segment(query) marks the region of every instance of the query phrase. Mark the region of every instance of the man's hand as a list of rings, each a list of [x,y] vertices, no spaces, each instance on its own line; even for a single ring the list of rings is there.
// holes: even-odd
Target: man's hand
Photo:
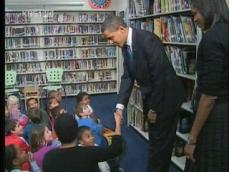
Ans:
[[[155,112],[151,110],[150,109],[147,115],[149,123],[153,124],[156,123],[157,116],[156,112]]]

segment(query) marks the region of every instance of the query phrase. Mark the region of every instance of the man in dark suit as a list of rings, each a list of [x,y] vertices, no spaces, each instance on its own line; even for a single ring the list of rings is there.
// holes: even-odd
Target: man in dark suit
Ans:
[[[102,25],[102,33],[110,42],[122,48],[122,51],[124,59],[124,72],[121,78],[121,83],[116,108],[116,112],[122,115],[124,109],[127,105],[135,80],[136,80],[141,90],[143,105],[143,114],[147,117],[149,126],[149,148],[150,146],[149,154],[148,167],[147,172],[168,172],[173,145],[175,139],[178,116],[177,113],[182,103],[185,99],[184,90],[174,70],[169,61],[164,49],[164,47],[159,38],[154,34],[146,31],[138,30],[128,27],[120,17],[114,16],[108,16]]]

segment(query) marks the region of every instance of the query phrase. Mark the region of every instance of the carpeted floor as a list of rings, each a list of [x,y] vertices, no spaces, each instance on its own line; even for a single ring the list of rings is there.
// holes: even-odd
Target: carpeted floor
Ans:
[[[124,123],[122,129],[122,134],[127,144],[127,149],[125,153],[121,158],[121,166],[125,171],[126,172],[146,172],[148,149],[148,145],[147,140],[146,140],[130,127],[126,125],[126,118],[125,116]],[[116,98],[116,94],[106,94],[102,95],[96,95],[92,96],[91,104],[95,113],[100,119],[103,125],[107,127],[114,128],[114,124],[113,113],[115,108]],[[67,110],[69,114],[73,114],[75,108],[76,102],[75,97],[68,97],[63,99],[63,105]],[[170,169],[169,172],[180,172],[180,171],[176,166],[171,163]],[[43,108],[45,105],[45,101],[44,100],[41,102]]]

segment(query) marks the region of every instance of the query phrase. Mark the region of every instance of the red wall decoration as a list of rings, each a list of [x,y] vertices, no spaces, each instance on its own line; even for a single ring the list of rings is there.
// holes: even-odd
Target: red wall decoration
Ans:
[[[90,3],[91,8],[96,9],[107,9],[111,4],[112,0],[89,0],[89,5]]]

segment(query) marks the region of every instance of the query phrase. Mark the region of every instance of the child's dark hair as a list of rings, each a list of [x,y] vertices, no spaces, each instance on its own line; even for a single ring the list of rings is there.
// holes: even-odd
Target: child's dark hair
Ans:
[[[81,100],[82,102],[83,97],[88,96],[90,98],[89,94],[86,92],[81,92],[76,96],[76,100],[78,104]]]
[[[30,110],[29,108],[28,115],[29,118],[33,123],[37,124],[41,123],[41,117],[42,119],[41,112],[39,109],[35,108],[31,108]]]
[[[10,135],[12,130],[15,130],[15,128],[17,124],[17,120],[13,119],[6,119],[5,122],[5,135]]]
[[[63,107],[59,105],[60,106],[57,106],[52,109],[51,108],[51,113],[54,118],[57,118],[63,115],[67,115],[67,113]]]
[[[17,158],[17,151],[14,144],[9,144],[11,145],[7,145],[5,148],[5,169],[9,171],[10,172],[13,168],[13,160]]]
[[[61,96],[60,92],[55,90],[52,90],[48,92],[48,99],[57,98],[59,96]]]
[[[77,139],[78,141],[82,139],[82,136],[85,131],[91,131],[91,128],[87,126],[81,126],[78,128]]]

